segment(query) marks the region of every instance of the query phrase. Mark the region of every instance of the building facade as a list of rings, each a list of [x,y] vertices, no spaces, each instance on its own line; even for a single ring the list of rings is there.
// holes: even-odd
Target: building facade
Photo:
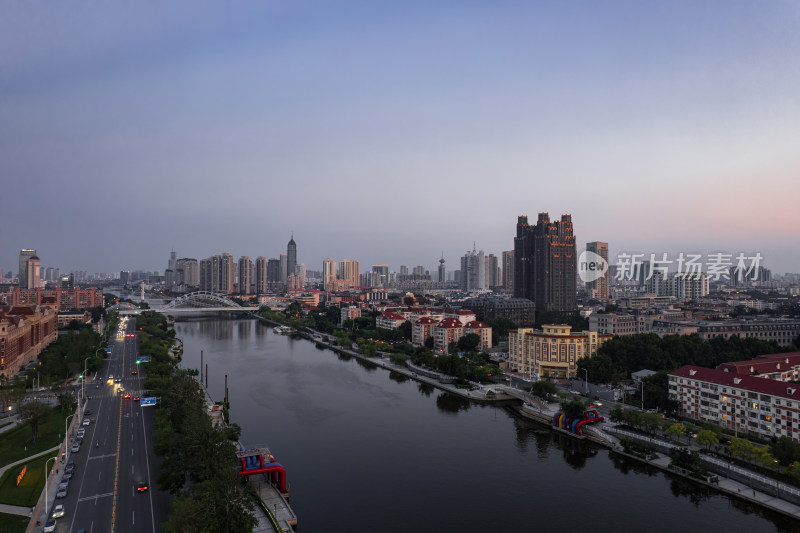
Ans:
[[[46,306],[15,305],[9,306],[0,306],[0,374],[4,374],[8,377],[13,376],[39,356],[43,349],[57,338],[57,313],[53,308]]]
[[[267,259],[263,256],[258,256],[255,262],[255,290],[256,294],[267,294]]]
[[[486,264],[483,250],[477,251],[473,248],[472,252],[468,251],[461,259],[460,282],[460,287],[461,291],[466,293],[485,290],[486,288],[486,273],[485,275]]]
[[[539,213],[537,223],[529,227],[527,216],[518,217],[517,234],[514,240],[514,296],[535,301],[537,311],[571,312],[577,308],[577,260],[571,215],[562,215],[560,221],[550,221],[548,213]]]
[[[800,385],[756,377],[739,375],[724,371],[688,365],[668,374],[668,398],[678,403],[680,413],[684,416],[711,423],[736,432],[746,433],[765,440],[785,437],[797,442],[800,425]]]
[[[586,283],[586,287],[592,297],[601,300],[608,300],[609,296],[609,273],[607,270],[602,277]],[[594,253],[603,258],[608,265],[608,242],[603,242],[595,241],[587,243],[586,250]]]
[[[509,332],[509,366],[514,371],[533,376],[552,378],[568,378],[576,376],[577,362],[580,358],[595,354],[598,348],[613,336],[590,331],[572,332],[569,325],[544,325],[542,330],[521,329]],[[513,361],[511,346],[515,346]]]
[[[35,249],[23,249],[20,252],[19,257],[18,284],[21,289],[28,289],[28,259],[37,255]]]
[[[286,263],[286,270],[285,279],[288,280],[288,276],[297,274],[296,270],[297,264],[297,255],[296,244],[293,238],[293,233],[287,246]]]
[[[6,303],[15,307],[28,306],[48,306],[53,308],[55,312],[71,310],[81,310],[104,306],[103,293],[101,288],[92,287],[86,288],[76,287],[72,289],[67,289],[60,287],[49,289],[22,290],[17,287],[3,297]]]

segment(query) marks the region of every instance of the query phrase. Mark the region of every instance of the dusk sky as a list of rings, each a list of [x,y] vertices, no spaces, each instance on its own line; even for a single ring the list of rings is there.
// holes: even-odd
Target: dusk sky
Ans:
[[[361,260],[362,270],[374,263],[434,267],[443,252],[449,269],[459,269],[459,257],[474,245],[494,255],[512,249],[517,215],[572,214],[579,250],[590,240],[608,241],[612,252],[760,252],[774,273],[800,272],[800,2],[793,0],[495,2],[367,2],[261,2],[4,2],[0,8],[0,268],[16,273],[20,248],[36,248],[43,266],[94,272],[165,269],[169,252],[200,259],[216,254],[278,257],[294,231],[299,261],[318,271],[324,258]]]

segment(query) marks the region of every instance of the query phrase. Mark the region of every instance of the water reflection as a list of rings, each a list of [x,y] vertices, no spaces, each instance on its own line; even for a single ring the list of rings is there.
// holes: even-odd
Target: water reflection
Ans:
[[[406,375],[399,372],[394,371],[390,371],[389,376],[390,379],[398,383],[403,383],[409,380],[409,379]]]
[[[364,359],[360,358],[356,358],[356,361],[359,365],[360,366],[369,371],[374,371],[379,368],[376,364]]]
[[[435,387],[427,383],[421,382],[417,385],[420,393],[425,396],[428,397],[434,392],[435,388]]]
[[[616,469],[626,475],[630,472],[638,474],[644,474],[651,477],[658,475],[661,471],[656,468],[640,462],[628,458],[622,455],[613,452],[608,455]]]
[[[468,411],[471,405],[470,400],[448,392],[443,392],[436,398],[436,404],[440,411],[453,414],[462,411]]]

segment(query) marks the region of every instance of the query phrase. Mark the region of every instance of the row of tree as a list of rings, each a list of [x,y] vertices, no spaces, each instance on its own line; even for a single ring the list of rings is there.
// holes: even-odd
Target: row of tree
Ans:
[[[150,356],[145,386],[161,400],[156,411],[155,450],[163,459],[158,480],[161,487],[174,495],[168,520],[162,529],[167,532],[213,531],[224,532],[250,531],[257,525],[252,502],[241,488],[236,472],[235,441],[239,436],[239,428],[235,426],[213,426],[206,410],[205,397],[195,377],[198,372],[179,369],[168,353],[175,340],[174,330],[167,328],[165,316],[152,312],[146,312],[138,317],[140,356]]]

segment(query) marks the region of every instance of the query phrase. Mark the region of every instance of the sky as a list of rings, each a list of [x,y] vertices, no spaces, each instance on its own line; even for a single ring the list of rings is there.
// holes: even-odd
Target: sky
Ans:
[[[300,263],[320,271],[323,258],[359,259],[363,270],[372,264],[435,266],[442,253],[450,270],[473,245],[489,254],[512,249],[518,215],[571,214],[579,250],[589,241],[608,241],[612,257],[622,251],[760,253],[773,272],[800,272],[800,3],[795,0],[577,1],[317,1],[30,2],[0,3],[0,268],[17,273],[19,249],[36,248],[43,267],[99,272],[166,269],[169,252],[200,259],[217,254],[279,257],[293,233]]]

